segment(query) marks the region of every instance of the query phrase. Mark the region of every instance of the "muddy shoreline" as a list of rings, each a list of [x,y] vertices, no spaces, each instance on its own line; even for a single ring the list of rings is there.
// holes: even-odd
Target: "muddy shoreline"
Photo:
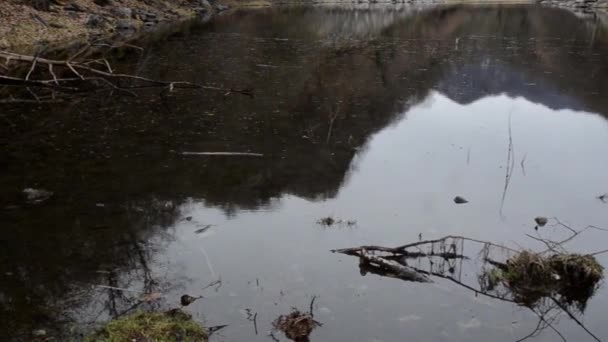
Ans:
[[[161,0],[150,0],[143,2],[135,0],[8,0],[0,3],[0,50],[30,54],[43,53],[68,47],[75,44],[99,40],[104,42],[129,41],[140,39],[182,22],[197,18],[208,20],[216,15],[240,8],[255,8],[291,4],[305,4],[299,1],[289,2],[258,0],[247,1],[225,0],[179,0],[168,2]],[[538,3],[547,6],[565,7],[588,12],[605,11],[608,6],[608,0],[583,0],[559,1],[543,0]],[[370,5],[390,2],[364,1]],[[311,2],[310,5],[328,4],[331,2]],[[347,1],[336,2],[346,5],[356,3]],[[434,4],[454,4],[448,1]]]
[[[195,18],[209,19],[216,15],[238,8],[247,7],[260,7],[270,5],[264,1],[240,2],[225,0],[183,0],[167,2],[160,0],[151,0],[143,2],[132,0],[10,0],[0,3],[0,50],[5,50],[23,53],[41,53],[66,47],[79,42],[102,40],[105,42],[137,39],[161,30],[166,27]]]

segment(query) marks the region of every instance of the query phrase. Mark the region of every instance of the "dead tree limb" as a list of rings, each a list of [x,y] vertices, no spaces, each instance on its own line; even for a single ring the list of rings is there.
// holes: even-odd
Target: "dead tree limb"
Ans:
[[[6,61],[2,67],[7,71],[4,75],[0,75],[0,85],[47,88],[47,91],[66,91],[84,93],[99,89],[116,90],[132,96],[136,95],[131,89],[136,89],[154,87],[162,87],[171,92],[178,88],[189,89],[196,89],[219,92],[228,95],[235,93],[253,97],[252,89],[240,89],[228,88],[206,85],[184,81],[165,81],[124,73],[115,73],[107,58],[85,59],[81,58],[94,44],[87,44],[72,56],[63,60],[24,55],[0,50],[0,57]],[[22,77],[11,74],[11,70],[16,70],[21,66],[28,66],[26,75]],[[75,76],[59,78],[57,72],[58,67]],[[122,79],[136,83],[126,86],[121,84]],[[31,95],[38,100],[38,95],[32,91],[26,88]],[[47,66],[43,71],[39,66]]]

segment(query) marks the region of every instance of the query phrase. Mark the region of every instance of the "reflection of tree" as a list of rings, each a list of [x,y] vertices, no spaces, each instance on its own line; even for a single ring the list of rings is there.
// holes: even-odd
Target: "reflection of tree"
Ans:
[[[151,266],[152,256],[168,236],[163,237],[162,229],[177,217],[178,213],[173,205],[169,208],[154,200],[141,202],[122,208],[106,202],[106,207],[112,207],[112,227],[94,222],[96,218],[81,214],[84,207],[66,207],[70,218],[76,221],[74,226],[61,227],[64,231],[42,231],[38,217],[23,217],[19,220],[6,226],[16,232],[11,238],[11,245],[3,250],[0,271],[4,276],[0,280],[0,318],[3,322],[3,328],[0,332],[1,340],[14,339],[27,341],[31,339],[31,332],[42,328],[60,337],[64,327],[68,327],[74,323],[94,322],[101,318],[120,315],[129,307],[139,302],[142,294],[158,291],[159,286],[164,286],[153,272]],[[110,288],[130,288],[130,292]],[[148,225],[153,221],[158,225]],[[95,285],[107,286],[102,288]]]
[[[487,95],[505,92],[511,96],[523,96],[551,107],[606,111],[608,98],[592,94],[607,87],[607,66],[596,57],[608,39],[605,27],[591,21],[587,27],[575,17],[561,10],[511,7],[477,7],[473,9],[456,6],[413,12],[302,8],[295,9],[237,13],[168,37],[162,44],[151,43],[141,61],[128,58],[116,62],[117,68],[160,79],[180,79],[239,87],[255,86],[255,99],[186,92],[157,94],[154,89],[137,98],[92,99],[62,107],[2,107],[0,135],[3,194],[0,207],[20,205],[23,187],[36,185],[53,191],[57,195],[43,206],[4,211],[0,258],[0,318],[7,330],[26,333],[38,327],[36,322],[70,321],[60,314],[94,296],[101,301],[90,309],[117,315],[138,302],[133,295],[116,290],[96,288],[94,292],[77,284],[102,284],[149,293],[162,286],[153,274],[154,241],[177,217],[175,206],[191,197],[236,216],[242,208],[272,207],[284,193],[314,200],[334,197],[346,179],[354,156],[364,147],[370,136],[395,121],[407,109],[425,99],[433,88],[464,104]],[[248,159],[181,157],[178,151],[249,151],[263,153],[263,158]],[[185,36],[206,28],[208,34]],[[172,204],[144,198],[171,199]]]

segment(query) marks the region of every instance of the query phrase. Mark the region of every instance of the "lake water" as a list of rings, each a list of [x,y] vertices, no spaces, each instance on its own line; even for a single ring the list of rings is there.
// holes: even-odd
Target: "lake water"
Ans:
[[[184,294],[205,296],[184,309],[208,326],[228,325],[211,338],[216,341],[271,341],[272,322],[295,307],[307,311],[314,295],[314,317],[324,325],[314,330],[310,341],[515,341],[533,331],[538,318],[527,308],[481,296],[447,280],[435,279],[432,284],[406,282],[359,271],[359,260],[329,250],[362,245],[392,246],[454,234],[521,248],[544,249],[544,245],[525,234],[556,238],[565,232],[550,225],[534,230],[536,216],[554,217],[578,229],[589,225],[608,226],[608,205],[597,198],[608,190],[608,27],[601,17],[527,5],[435,7],[387,6],[338,6],[279,8],[231,13],[205,23],[187,23],[178,30],[146,44],[144,53],[116,57],[116,67],[152,78],[191,81],[229,88],[253,88],[255,97],[182,89],[169,93],[160,89],[143,90],[138,98],[105,95],[68,104],[0,107],[0,169],[0,304],[0,339],[29,341],[39,328],[61,340],[75,339],[109,318],[146,307],[175,308]],[[607,314],[608,290],[602,286],[579,319],[600,339],[608,339]],[[566,246],[570,251],[584,253],[607,249],[608,233],[590,229]],[[564,314],[553,325],[570,341],[594,340]],[[53,192],[51,197],[35,205],[23,196],[26,187]],[[259,152],[263,157],[181,155],[185,152],[219,152]],[[560,336],[546,328],[535,341],[558,341]],[[327,215],[345,221],[327,228],[316,222]],[[158,293],[162,296],[159,301],[140,303],[141,293]],[[468,204],[455,205],[454,196],[466,197]],[[202,289],[218,278],[222,285]],[[608,267],[608,254],[597,258]]]

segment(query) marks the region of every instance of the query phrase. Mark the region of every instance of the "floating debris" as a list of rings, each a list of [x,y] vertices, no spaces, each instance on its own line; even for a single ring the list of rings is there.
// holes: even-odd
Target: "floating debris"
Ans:
[[[582,313],[586,307],[587,301],[596,291],[599,283],[603,278],[603,268],[593,256],[576,254],[556,254],[547,256],[535,252],[524,250],[510,259],[503,265],[497,265],[501,272],[496,275],[497,280],[501,280],[511,292],[515,301],[529,307],[533,307],[543,298],[555,298],[565,305],[569,306],[573,305]]]
[[[239,156],[258,157],[262,157],[265,155],[260,153],[240,152],[182,152],[181,154],[185,156]]]
[[[180,302],[182,306],[187,306],[191,304],[197,300],[204,297],[201,296],[195,297],[185,294],[181,296],[180,301]]]
[[[195,229],[195,234],[201,234],[208,230],[208,229],[213,226],[211,225],[206,225],[201,228],[196,230]]]
[[[322,218],[317,221],[317,224],[329,227],[333,225],[336,222],[335,219],[329,216],[328,217]]]
[[[548,223],[548,219],[545,217],[536,217],[534,220],[536,223],[538,227],[542,227],[546,225]]]
[[[310,313],[303,313],[295,309],[290,314],[279,316],[273,323],[274,329],[283,332],[288,339],[298,342],[308,341],[308,337],[316,327],[321,326],[321,324],[315,320]]]
[[[459,204],[464,204],[469,203],[467,202],[469,201],[464,198],[460,196],[457,196],[453,199],[454,203]]]
[[[317,224],[326,227],[330,227],[338,225],[342,226],[353,227],[357,225],[357,221],[356,220],[352,220],[334,219],[333,217],[329,216],[317,220]]]
[[[39,204],[47,200],[51,197],[52,197],[54,193],[53,192],[42,189],[27,188],[23,190],[23,192],[26,198],[26,201],[31,204]]]
[[[569,237],[559,242],[527,235],[549,248],[539,252],[528,250],[520,250],[487,241],[459,236],[449,236],[432,240],[424,240],[395,247],[389,247],[369,245],[331,251],[354,256],[359,258],[359,270],[362,276],[370,273],[411,282],[430,283],[434,278],[447,279],[454,283],[474,292],[475,296],[481,295],[528,308],[538,317],[539,323],[530,336],[537,334],[548,327],[560,334],[553,326],[543,323],[560,315],[565,314],[595,340],[601,341],[576,317],[584,312],[588,301],[596,292],[604,277],[604,268],[596,259],[597,254],[608,253],[608,249],[588,254],[569,253],[562,247],[563,243],[570,241],[588,228],[577,230],[567,226],[562,226],[572,233]],[[470,274],[462,270],[478,269]],[[463,254],[466,249],[468,255]]]

